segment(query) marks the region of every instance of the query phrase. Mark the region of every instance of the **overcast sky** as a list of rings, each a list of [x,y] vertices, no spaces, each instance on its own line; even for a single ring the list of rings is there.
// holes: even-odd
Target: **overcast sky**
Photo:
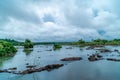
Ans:
[[[99,38],[105,39],[109,39],[120,38],[120,4],[120,0],[3,0],[1,1],[0,2],[0,38],[9,38],[17,40],[23,40],[27,38],[28,38],[34,41],[75,41],[81,39],[81,38],[87,40]]]

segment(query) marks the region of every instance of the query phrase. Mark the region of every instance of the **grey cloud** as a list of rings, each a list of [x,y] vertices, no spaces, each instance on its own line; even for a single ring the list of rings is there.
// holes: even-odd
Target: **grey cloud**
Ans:
[[[3,0],[5,1],[1,1],[0,4],[0,15],[4,20],[8,20],[9,17],[15,18],[19,20],[23,20],[28,22],[39,23],[40,23],[40,18],[39,20],[38,16],[36,16],[33,12],[29,12],[29,8],[26,3],[23,2],[23,0],[18,0],[20,1],[14,0]],[[28,12],[27,10],[28,8]]]

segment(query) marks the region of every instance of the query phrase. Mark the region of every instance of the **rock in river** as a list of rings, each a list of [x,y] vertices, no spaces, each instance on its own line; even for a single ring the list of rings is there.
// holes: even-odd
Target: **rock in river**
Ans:
[[[68,58],[64,58],[60,60],[62,61],[71,61],[82,60],[82,58],[80,57],[70,57]]]
[[[60,67],[64,66],[64,64],[50,64],[52,65],[48,65],[43,67],[38,68],[28,69],[17,74],[28,74],[36,72],[39,72],[47,70],[48,71],[59,68]]]
[[[108,61],[113,61],[120,62],[120,59],[111,58],[107,58]]]
[[[89,61],[93,61],[102,60],[103,59],[101,55],[97,54],[93,54],[89,56],[88,59]]]

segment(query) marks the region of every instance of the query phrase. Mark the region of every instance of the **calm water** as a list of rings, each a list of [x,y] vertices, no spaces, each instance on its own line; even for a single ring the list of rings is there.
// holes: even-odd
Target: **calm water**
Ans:
[[[69,47],[70,46],[63,46],[60,50],[52,51],[48,51],[52,49],[52,45],[36,45],[31,53],[28,53],[30,54],[24,52],[22,47],[18,47],[18,51],[14,57],[4,58],[0,58],[0,69],[6,69],[16,67],[17,67],[18,72],[26,69],[26,63],[28,63],[31,65],[37,65],[37,67],[44,66],[50,64],[62,63],[65,64],[64,66],[58,69],[53,70],[49,72],[48,71],[38,72],[32,74],[22,75],[18,75],[7,73],[0,73],[0,80],[120,80],[120,62],[115,62],[104,60],[97,61],[93,62],[89,62],[87,58],[88,58],[87,54],[92,54],[96,52],[96,50],[86,50],[86,47],[82,48],[74,46],[72,46],[72,49],[65,49]],[[61,58],[70,57],[77,57],[79,56],[83,58],[84,59],[80,61],[70,62],[61,62],[60,60]],[[109,57],[110,58],[116,58],[120,59],[120,54],[119,54],[115,52],[111,53],[101,53],[105,58]],[[115,47],[111,46],[107,46],[105,47],[112,50],[116,49],[120,50],[120,47],[118,46]]]

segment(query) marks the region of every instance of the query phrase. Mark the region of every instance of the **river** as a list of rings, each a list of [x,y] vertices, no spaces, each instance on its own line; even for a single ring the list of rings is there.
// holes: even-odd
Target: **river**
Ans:
[[[88,54],[92,54],[96,52],[97,51],[93,49],[91,50],[86,50],[86,47],[68,46],[66,45],[62,46],[62,48],[58,50],[52,50],[52,45],[36,45],[35,47],[34,45],[33,51],[26,53],[23,48],[18,46],[17,49],[18,50],[15,56],[7,58],[0,58],[0,69],[6,69],[10,68],[17,67],[17,71],[21,71],[26,70],[26,66],[27,62],[29,65],[36,65],[37,67],[41,67],[50,64],[64,64],[64,66],[59,68],[60,69],[55,69],[51,71],[36,72],[31,74],[21,75],[9,73],[0,73],[0,80],[120,80],[120,62],[116,62],[104,60],[102,60],[91,62],[88,59]],[[111,52],[113,53],[102,53],[100,54],[104,56],[104,58],[116,58],[120,59],[120,55],[116,52]],[[59,60],[66,57],[81,57],[84,59],[79,61],[75,61],[63,62]],[[120,46],[104,46],[108,49],[112,50],[116,49],[120,50]]]

